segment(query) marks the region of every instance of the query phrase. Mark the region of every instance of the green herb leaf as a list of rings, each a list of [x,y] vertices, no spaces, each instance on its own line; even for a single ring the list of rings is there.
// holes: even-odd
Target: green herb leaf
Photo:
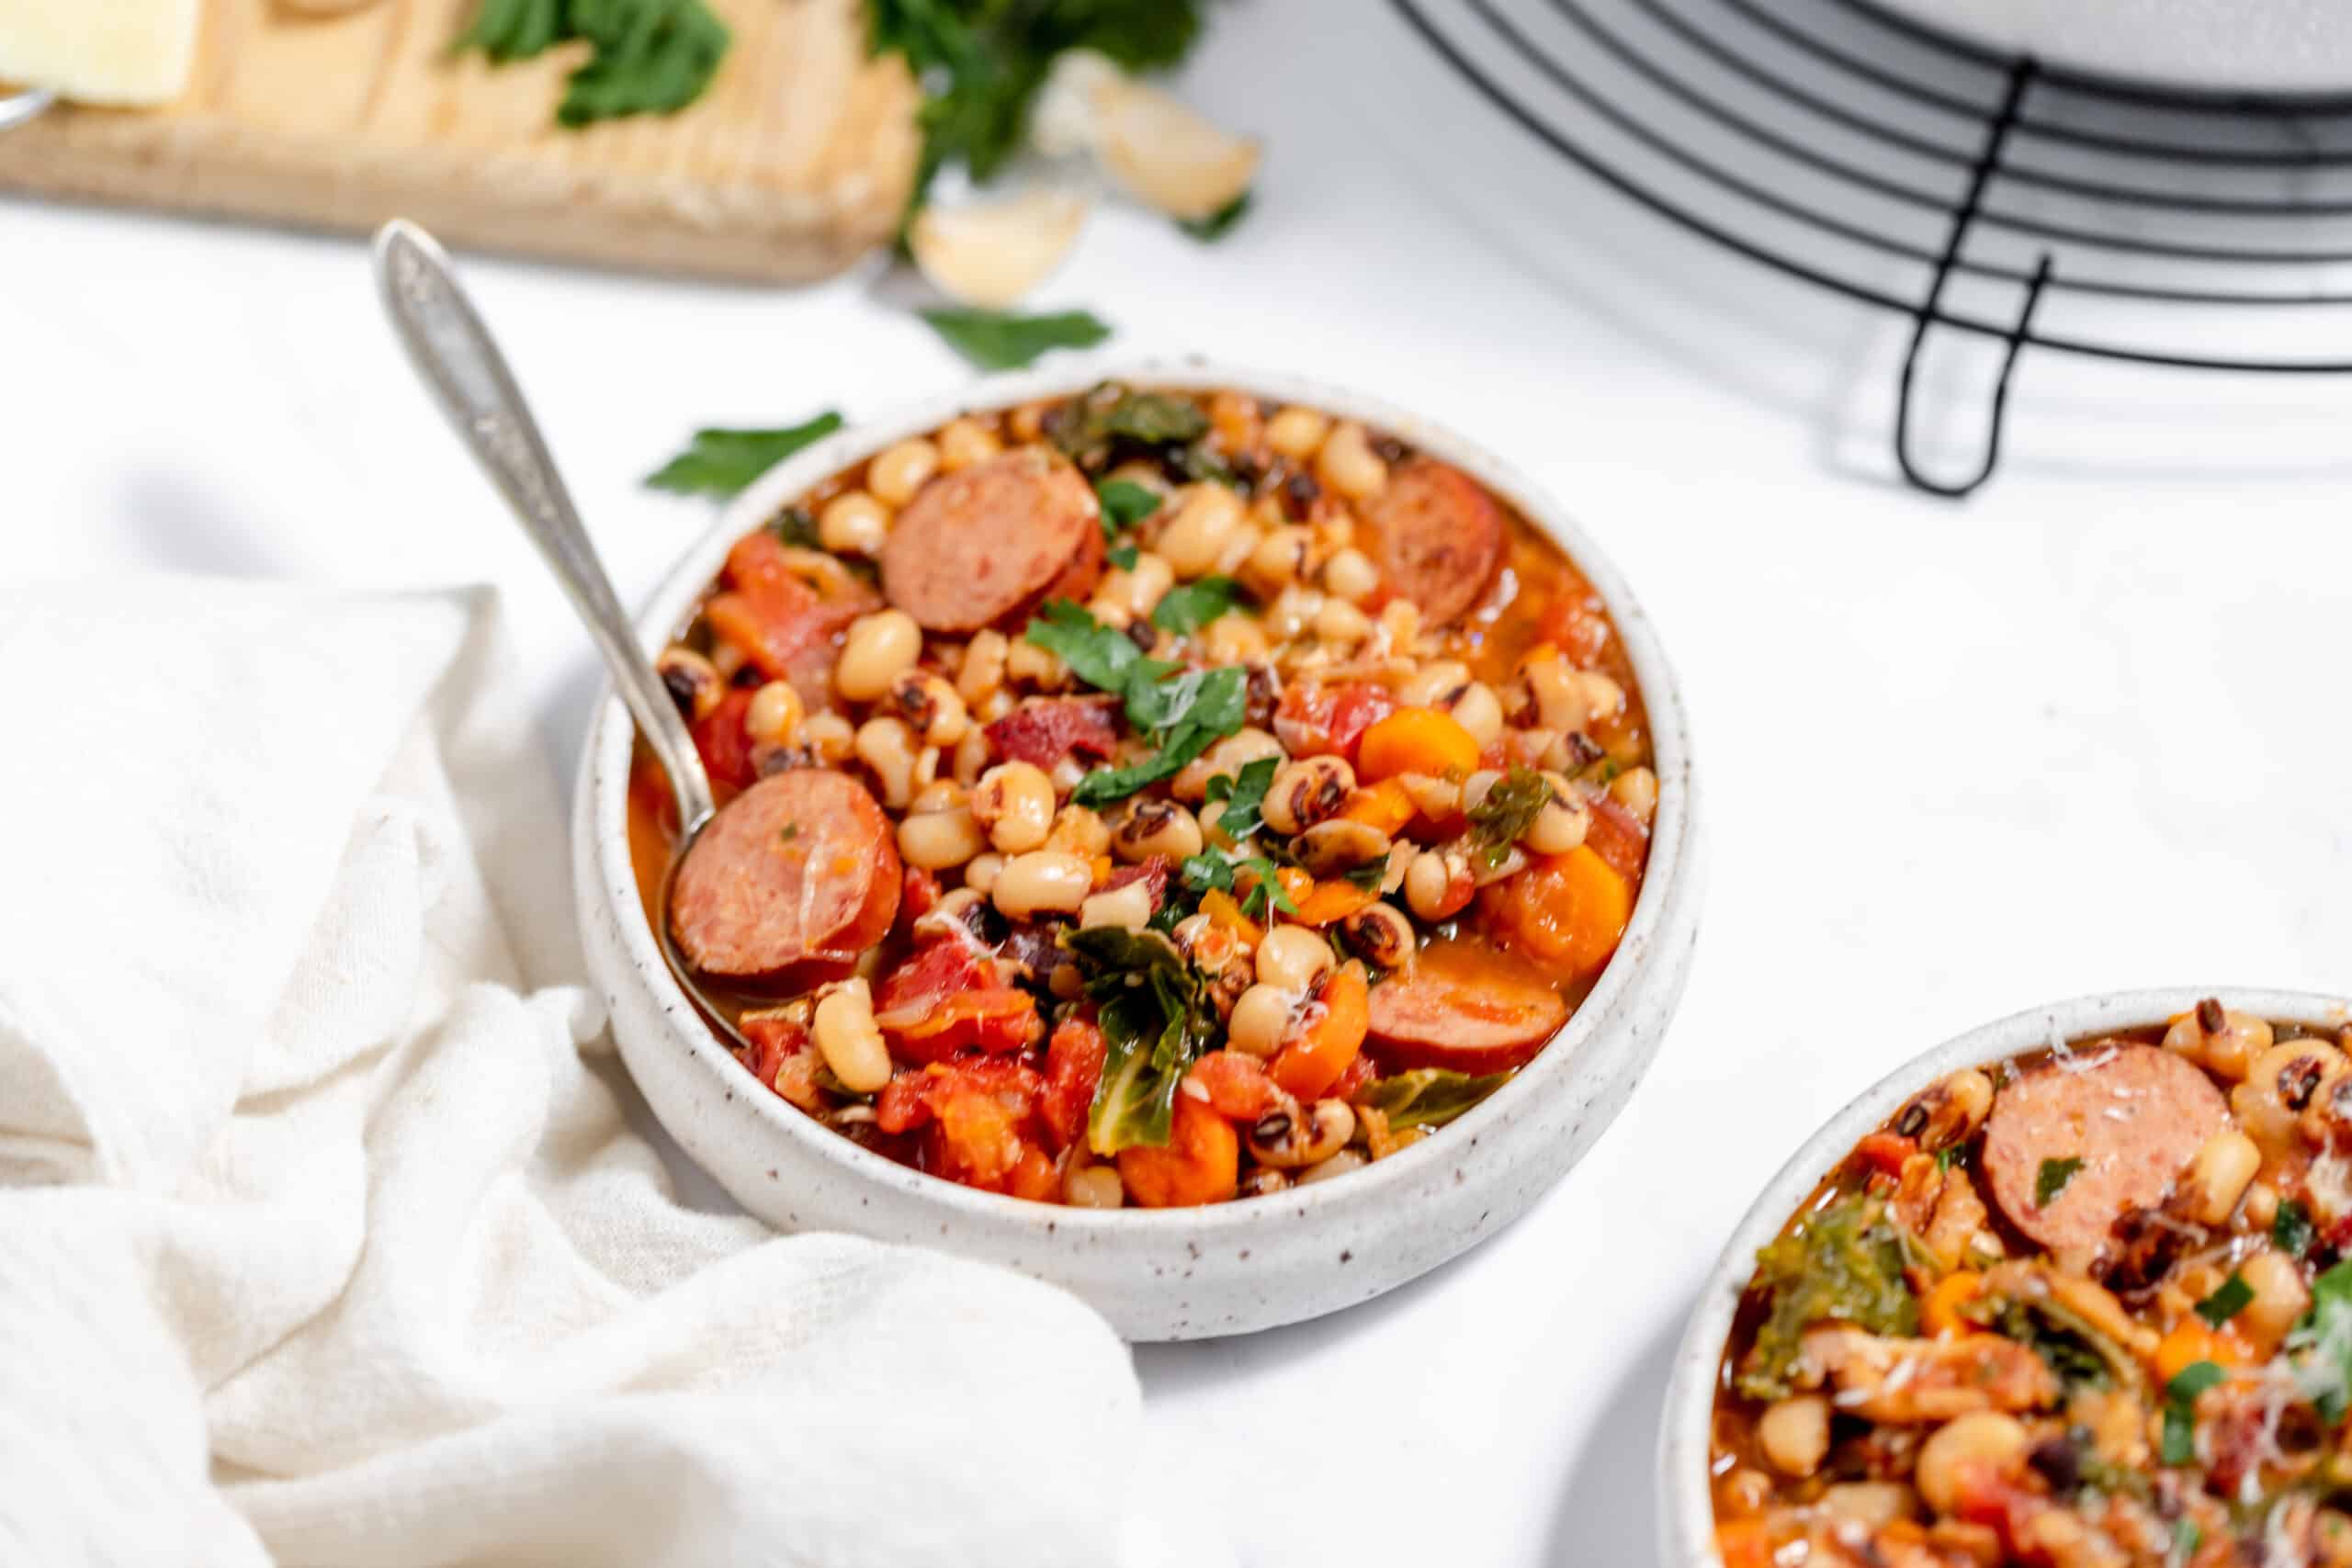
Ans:
[[[2233,1271],[2223,1283],[2210,1295],[2195,1304],[2194,1312],[2211,1327],[2219,1329],[2253,1300],[2254,1292],[2239,1273]]]
[[[739,429],[707,428],[695,432],[689,446],[645,480],[648,487],[681,494],[706,494],[728,499],[739,494],[774,466],[842,427],[842,418],[837,412],[828,411],[798,425],[777,429]]]
[[[1124,479],[1103,479],[1095,485],[1106,535],[1113,535],[1146,521],[1159,511],[1163,502],[1156,492],[1138,483]]]
[[[2299,1200],[2285,1200],[2278,1205],[2272,1226],[2273,1244],[2292,1258],[2300,1258],[2311,1244],[2314,1232],[2307,1206]]]
[[[1130,725],[1149,734],[1158,750],[1149,759],[1123,768],[1100,770],[1080,780],[1071,795],[1080,805],[1095,806],[1122,798],[1155,782],[1172,776],[1218,740],[1240,728],[1246,715],[1246,672],[1238,666],[1188,671],[1162,680],[1165,664],[1139,658],[1127,676],[1125,711]]]
[[[1537,771],[1518,764],[1490,788],[1486,796],[1467,813],[1484,865],[1490,870],[1504,863],[1516,841],[1555,798],[1552,786]]]
[[[2312,1283],[2312,1305],[2284,1341],[2294,1360],[2297,1388],[2332,1426],[2340,1420],[2352,1403],[2352,1259],[2338,1263],[2318,1276]]]
[[[1107,1157],[1130,1145],[1160,1146],[1168,1142],[1174,1099],[1185,1071],[1210,1041],[1216,1021],[1197,977],[1166,937],[1106,926],[1063,932],[1060,946],[1079,960],[1108,1048],[1102,1080],[1090,1111],[1088,1141],[1095,1154]]]
[[[2195,1520],[2185,1516],[2176,1520],[2173,1527],[2171,1554],[2174,1564],[2186,1564],[2196,1553],[2202,1542],[2203,1537],[2201,1529]]]
[[[1208,416],[1190,400],[1173,395],[1134,391],[1116,383],[1104,383],[1080,397],[1064,402],[1046,416],[1046,433],[1058,449],[1087,472],[1100,472],[1122,449],[1155,457],[1198,441],[1211,429]]]
[[[1357,1095],[1357,1103],[1382,1110],[1392,1131],[1413,1127],[1438,1128],[1461,1116],[1512,1077],[1510,1071],[1475,1077],[1449,1069],[1424,1068],[1395,1074],[1375,1080]]]
[[[1240,585],[1230,577],[1206,576],[1170,590],[1161,599],[1151,615],[1152,624],[1176,636],[1187,636],[1235,608],[1245,594]]]
[[[1742,1394],[1769,1402],[1792,1392],[1791,1375],[1800,1361],[1804,1331],[1820,1322],[1843,1321],[1882,1335],[1909,1336],[1917,1329],[1917,1303],[1905,1280],[1905,1253],[1901,1231],[1886,1215],[1883,1200],[1857,1191],[1798,1218],[1786,1232],[1759,1250],[1752,1289],[1766,1292],[1770,1305],[1736,1381]]]
[[[2045,1208],[2061,1194],[2065,1187],[2081,1169],[2084,1162],[2076,1156],[2062,1158],[2046,1158],[2040,1163],[2035,1188],[2036,1209]]]
[[[1030,620],[1023,635],[1027,641],[1060,657],[1080,679],[1101,690],[1124,695],[1130,674],[1145,660],[1133,642],[1119,631],[1101,625],[1082,607],[1068,600],[1054,600],[1044,605],[1039,615]]]
[[[1106,557],[1110,564],[1121,570],[1133,570],[1139,558],[1138,547],[1132,544],[1126,544],[1108,550]]]
[[[1213,243],[1225,238],[1249,212],[1253,203],[1254,192],[1246,190],[1215,212],[1204,218],[1178,220],[1178,227],[1187,235],[1199,242]]]
[[[2187,1366],[2166,1384],[2162,1432],[2161,1456],[2165,1465],[2183,1466],[2194,1461],[2194,1403],[2199,1395],[2223,1381],[2222,1368],[2209,1360],[2201,1360]]]
[[[1217,774],[1208,782],[1208,799],[1223,802],[1224,807],[1215,825],[1222,835],[1238,842],[1255,833],[1262,825],[1261,806],[1278,765],[1278,758],[1265,756],[1244,764],[1237,775]]]
[[[1061,348],[1086,348],[1101,344],[1112,334],[1109,326],[1083,310],[1032,316],[970,308],[936,308],[919,312],[950,346],[974,366],[989,371],[1025,367],[1049,351]]]
[[[496,64],[531,58],[560,43],[582,39],[594,46],[589,60],[571,74],[556,118],[568,128],[643,113],[670,113],[701,97],[730,45],[729,31],[701,0],[484,0],[453,46],[453,53],[479,48]]]
[[[1235,885],[1234,863],[1213,849],[1183,859],[1179,864],[1178,873],[1182,884],[1195,894],[1215,890],[1231,891]]]
[[[799,831],[797,822],[788,822],[780,829],[779,838],[782,842],[789,843],[797,838]]]
[[[932,179],[944,166],[964,163],[976,181],[986,182],[1022,146],[1033,103],[1058,53],[1074,48],[1099,51],[1130,72],[1174,65],[1199,36],[1202,0],[1051,0],[1047,3],[1008,4],[1003,0],[866,0],[871,51],[903,53],[926,95],[918,118],[924,141],[910,209],[921,206]]]
[[[1935,1156],[1936,1168],[1939,1173],[1947,1173],[1959,1163],[1962,1156],[1962,1145],[1951,1145],[1938,1151]]]
[[[1263,921],[1272,911],[1295,915],[1296,907],[1280,883],[1274,863],[1264,856],[1251,856],[1236,862],[1237,869],[1249,869],[1255,877],[1253,885],[1241,902],[1242,912],[1250,919]]]

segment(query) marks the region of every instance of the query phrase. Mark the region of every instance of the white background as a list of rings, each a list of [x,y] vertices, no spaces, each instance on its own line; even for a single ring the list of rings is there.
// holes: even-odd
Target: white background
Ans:
[[[1640,1563],[1652,1560],[1656,1408],[1691,1291],[1752,1190],[1828,1111],[1899,1060],[1989,1016],[2084,990],[2163,983],[2352,987],[2346,794],[2352,792],[2352,398],[2344,388],[2091,371],[2043,357],[2022,370],[2006,472],[1970,504],[1930,502],[1891,483],[1884,445],[1900,325],[1802,292],[1716,254],[1527,150],[1367,0],[1268,0],[1226,12],[1186,90],[1272,146],[1256,215],[1225,245],[1204,249],[1141,214],[1106,211],[1040,304],[1089,306],[1117,324],[1122,350],[1207,352],[1359,384],[1475,433],[1563,497],[1610,550],[1656,616],[1692,707],[1713,858],[1705,930],[1688,998],[1650,1080],[1586,1163],[1518,1225],[1419,1284],[1326,1322],[1244,1339],[1138,1350],[1149,1406],[1144,1482],[1168,1505],[1219,1519],[1243,1563]],[[571,769],[597,675],[562,603],[398,358],[355,242],[167,219],[0,204],[0,569],[95,594],[125,571],[195,571],[388,586],[488,579],[503,587],[553,767]],[[529,391],[625,597],[641,594],[710,515],[638,484],[697,423],[786,423],[828,405],[855,416],[967,377],[876,272],[798,293],[672,283],[474,258],[466,274]],[[74,758],[59,758],[58,812],[70,817]]]

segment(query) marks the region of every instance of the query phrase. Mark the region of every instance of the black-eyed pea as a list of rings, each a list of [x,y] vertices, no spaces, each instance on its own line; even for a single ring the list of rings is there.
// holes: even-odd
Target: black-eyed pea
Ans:
[[[1272,1196],[1286,1190],[1294,1184],[1286,1172],[1264,1167],[1257,1167],[1245,1173],[1238,1186],[1238,1196],[1244,1198]]]
[[[1064,1201],[1071,1207],[1100,1209],[1116,1209],[1123,1206],[1125,1198],[1124,1188],[1114,1167],[1106,1165],[1074,1166],[1065,1174],[1063,1185]]]
[[[2232,1321],[2232,1325],[2260,1355],[2267,1356],[2310,1308],[2312,1298],[2297,1263],[2281,1252],[2267,1247],[2239,1263],[2238,1275],[2254,1294]]]
[[[1219,617],[1200,632],[1204,653],[1213,665],[1241,664],[1265,660],[1270,650],[1266,634],[1260,622],[1245,615],[1227,615]]]
[[[1268,827],[1283,835],[1297,834],[1337,815],[1357,784],[1352,767],[1342,758],[1319,754],[1285,762],[1276,769],[1261,807],[1261,814]]]
[[[1245,515],[1243,523],[1234,530],[1216,553],[1210,569],[1212,574],[1229,577],[1236,575],[1250,558],[1264,536],[1265,528]]]
[[[1400,682],[1395,690],[1399,705],[1413,707],[1445,707],[1454,701],[1475,680],[1467,665],[1458,660],[1442,660],[1427,663]]]
[[[1362,424],[1349,420],[1331,430],[1315,456],[1315,476],[1323,486],[1351,501],[1363,501],[1382,492],[1388,479],[1387,464],[1373,450],[1369,436]]]
[[[2199,1224],[2218,1227],[2227,1221],[2259,1169],[2261,1158],[2257,1146],[2243,1131],[2228,1127],[2210,1137],[2192,1158],[2187,1178],[2195,1201],[2192,1214]]]
[[[1915,1513],[1917,1498],[1911,1487],[1896,1482],[1864,1481],[1835,1483],[1824,1489],[1818,1505],[1824,1514],[1838,1525],[1852,1526],[1874,1532]]]
[[[1091,866],[1079,856],[1036,850],[1008,859],[990,888],[990,899],[1001,912],[1013,919],[1028,919],[1042,914],[1077,915],[1091,890]]]
[[[1407,773],[1396,776],[1419,815],[1431,820],[1444,820],[1463,809],[1464,788],[1461,781],[1429,774]]]
[[[1966,1140],[1988,1115],[1995,1091],[1991,1078],[1979,1069],[1968,1068],[1945,1076],[1913,1098],[1897,1113],[1891,1123],[1899,1135],[1916,1140],[1921,1149],[1931,1154]]]
[[[935,435],[941,470],[950,474],[986,462],[1001,455],[1002,447],[998,436],[985,425],[971,418],[958,418],[942,427]]]
[[[873,1016],[868,982],[858,976],[841,983],[823,994],[815,1004],[811,1027],[813,1042],[828,1066],[842,1085],[857,1094],[876,1093],[888,1084],[893,1071],[887,1046]]]
[[[1405,914],[1394,905],[1384,900],[1347,917],[1340,924],[1340,939],[1350,951],[1375,970],[1394,970],[1405,965],[1416,950],[1416,932]]]
[[[1379,567],[1364,553],[1351,545],[1337,551],[1324,563],[1321,572],[1321,587],[1332,598],[1361,606],[1377,592],[1381,580]]]
[[[857,618],[849,627],[834,673],[834,684],[843,697],[854,702],[871,702],[882,696],[898,676],[914,667],[921,653],[922,632],[911,617],[900,610],[885,610]]]
[[[1090,859],[1108,853],[1113,835],[1100,815],[1088,807],[1074,803],[1062,807],[1053,818],[1044,847],[1049,850]]]
[[[1816,1393],[1792,1395],[1768,1405],[1758,1420],[1758,1442],[1767,1461],[1783,1474],[1796,1479],[1815,1474],[1828,1450],[1831,1409],[1827,1396]]]
[[[1295,405],[1283,408],[1266,421],[1262,436],[1267,446],[1276,454],[1297,463],[1311,459],[1328,436],[1331,423],[1328,415],[1312,409]]]
[[[1353,1149],[1342,1148],[1328,1157],[1301,1170],[1295,1179],[1296,1185],[1303,1186],[1330,1179],[1362,1169],[1369,1163],[1363,1153]]]
[[[1174,572],[1166,559],[1155,552],[1138,551],[1134,565],[1125,569],[1114,569],[1105,576],[1095,595],[1098,600],[1108,599],[1122,607],[1132,617],[1147,617],[1174,584]]]
[[[1577,678],[1590,718],[1578,728],[1589,728],[1594,724],[1604,723],[1623,713],[1626,702],[1623,687],[1612,678],[1599,671],[1579,671]]]
[[[728,683],[707,658],[674,643],[664,649],[657,660],[657,673],[682,715],[690,721],[699,721],[715,709],[725,695]]]
[[[1532,853],[1546,855],[1564,854],[1579,847],[1585,840],[1590,823],[1590,812],[1582,795],[1567,779],[1554,772],[1542,775],[1552,789],[1552,796],[1521,834],[1520,841]]]
[[[1527,694],[1537,720],[1543,727],[1562,733],[1587,729],[1593,717],[1587,692],[1578,673],[1562,655],[1553,651],[1521,661],[1517,679]]]
[[[874,496],[863,491],[848,491],[828,502],[819,515],[819,537],[826,550],[839,554],[872,557],[879,554],[888,537],[891,518],[891,511]]]
[[[2271,1230],[2275,1223],[2280,1200],[2278,1191],[2267,1183],[2257,1180],[2249,1187],[2245,1196],[2245,1214],[2249,1223],[2256,1231],[2267,1232]]]
[[[1351,649],[1371,636],[1374,625],[1364,611],[1346,600],[1327,596],[1315,615],[1314,626],[1317,638],[1339,647]]]
[[[1335,967],[1336,958],[1329,943],[1317,931],[1302,926],[1283,925],[1268,930],[1260,941],[1255,956],[1255,972],[1259,982],[1295,996],[1303,994],[1320,975]]]
[[[1154,796],[1135,800],[1111,835],[1111,852],[1123,861],[1134,864],[1158,855],[1179,861],[1201,853],[1204,838],[1193,814],[1179,802]]]
[[[1009,642],[1003,633],[990,628],[977,633],[967,643],[957,673],[957,693],[968,705],[976,705],[1000,690],[1005,679]]]
[[[922,754],[910,728],[903,721],[891,717],[871,718],[857,728],[852,750],[874,779],[881,803],[894,810],[903,810],[921,784],[916,775]]]
[[[1069,668],[1060,656],[1023,637],[1011,641],[1006,657],[1005,674],[1007,681],[1041,692],[1057,691],[1068,685],[1070,679]]]
[[[881,700],[880,711],[900,717],[926,746],[952,746],[960,742],[968,729],[967,708],[956,688],[940,676],[918,670],[906,671],[893,681]]]
[[[1110,585],[1107,579],[1083,607],[1087,613],[1097,624],[1114,630],[1125,632],[1138,618],[1124,601],[1108,592]]]
[[[893,507],[903,507],[939,469],[941,458],[938,447],[927,439],[917,437],[894,444],[870,460],[866,477],[866,488],[875,497]]]
[[[1081,928],[1114,927],[1131,931],[1144,930],[1154,911],[1148,883],[1140,879],[1089,895],[1080,905],[1079,923]]]
[[[1222,484],[1204,482],[1190,486],[1181,492],[1174,513],[1154,541],[1155,551],[1165,559],[1176,577],[1187,581],[1211,571],[1227,545],[1245,524],[1244,504],[1232,490]]]
[[[972,793],[971,809],[974,818],[989,835],[992,847],[1011,855],[1036,850],[1046,844],[1054,826],[1055,789],[1046,772],[1030,762],[1015,761],[999,764],[983,772]]]
[[[1468,812],[1477,809],[1485,801],[1488,794],[1506,775],[1498,769],[1480,769],[1473,772],[1463,781],[1460,804],[1462,811]]]
[[[1297,1169],[1320,1164],[1347,1146],[1355,1131],[1356,1114],[1345,1101],[1333,1098],[1317,1100],[1311,1105],[1283,1104],[1265,1113],[1249,1130],[1247,1141],[1250,1151],[1260,1164],[1280,1169]]]
[[[2026,1427],[2013,1416],[1996,1411],[1980,1411],[1954,1417],[1928,1437],[1917,1452],[1914,1479],[1920,1495],[1940,1515],[1956,1512],[1971,1472],[2003,1474],[2021,1464],[2031,1440]],[[1900,1510],[1877,1520],[1862,1522],[1888,1523],[1906,1510]]]
[[[1385,863],[1391,850],[1390,835],[1369,824],[1342,818],[1332,818],[1307,829],[1298,839],[1297,851],[1299,864],[1319,881],[1344,877],[1377,862]]]
[[[854,749],[855,728],[843,716],[829,710],[807,716],[798,728],[799,742],[822,762],[836,765],[848,760]]]
[[[1453,699],[1447,710],[1476,740],[1482,752],[1500,741],[1506,728],[1500,703],[1493,688],[1483,682],[1473,681],[1465,684]]]
[[[781,746],[791,743],[805,716],[804,705],[797,689],[787,681],[771,681],[759,687],[744,711],[744,728],[747,738],[756,745]]]
[[[1456,844],[1420,852],[1408,868],[1404,886],[1408,906],[1415,916],[1427,923],[1449,919],[1467,906],[1477,889],[1468,853]]]
[[[2313,1118],[2312,1130],[2322,1135],[2313,1142],[2325,1142],[2334,1089],[2352,1069],[2344,1054],[2322,1040],[2300,1039],[2278,1043],[2256,1058],[2245,1080],[2231,1090],[2229,1101],[2241,1127],[2263,1147],[2277,1149],[2291,1148],[2300,1134],[2297,1122],[2307,1114]]]
[[[1294,584],[1281,591],[1266,608],[1261,618],[1266,634],[1272,640],[1286,642],[1300,637],[1313,625],[1323,605],[1324,597],[1320,592]]]
[[[2234,1081],[2245,1078],[2254,1061],[2273,1045],[2276,1034],[2268,1022],[2249,1013],[2224,1008],[2218,998],[2207,998],[2188,1012],[2173,1021],[2163,1042],[2165,1046],[2196,1061],[2216,1075]]]
[[[1007,857],[1001,852],[988,851],[975,856],[964,868],[965,886],[985,897],[991,892],[1007,862]]]
[[[939,872],[967,863],[986,849],[988,841],[965,806],[909,815],[899,822],[897,837],[899,852],[905,862],[925,871]]]
[[[1056,760],[1048,772],[1049,778],[1057,795],[1065,795],[1075,790],[1090,770],[1085,762],[1075,753],[1069,753]]]
[[[709,660],[723,686],[731,686],[736,676],[746,664],[747,659],[741,648],[733,642],[721,640],[713,647]]]
[[[1298,581],[1304,575],[1311,542],[1311,531],[1303,525],[1283,525],[1267,531],[1260,537],[1239,572],[1244,582],[1261,598],[1270,597]]]
[[[1297,999],[1296,992],[1262,982],[1250,986],[1238,998],[1227,1023],[1227,1043],[1232,1048],[1260,1058],[1272,1057],[1283,1043]]]
[[[954,749],[951,763],[952,775],[956,782],[968,787],[975,785],[988,765],[992,750],[984,728],[977,725],[970,725]]]
[[[1646,766],[1636,766],[1621,773],[1610,783],[1609,793],[1611,798],[1646,827],[1654,820],[1658,800],[1658,781],[1654,772]]]
[[[1035,400],[1013,407],[1006,415],[1006,432],[1015,442],[1029,443],[1042,439],[1046,415],[1051,411],[1053,404],[1043,400]]]

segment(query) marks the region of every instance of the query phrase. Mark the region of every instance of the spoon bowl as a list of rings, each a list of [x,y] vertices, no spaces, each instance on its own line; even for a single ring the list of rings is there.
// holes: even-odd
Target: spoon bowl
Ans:
[[[428,232],[406,220],[385,223],[374,239],[375,267],[382,300],[410,360],[450,423],[496,487],[568,595],[669,784],[680,825],[662,883],[659,917],[653,922],[663,960],[692,1003],[739,1048],[745,1043],[729,1012],[711,998],[675,942],[668,911],[679,870],[719,811],[695,742],[659,674],[640,648],[533,416],[497,345],[460,286],[445,251]]]

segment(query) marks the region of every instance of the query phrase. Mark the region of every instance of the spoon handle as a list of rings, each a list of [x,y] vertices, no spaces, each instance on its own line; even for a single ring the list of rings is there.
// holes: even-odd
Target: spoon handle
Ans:
[[[376,268],[383,301],[413,364],[562,585],[603,655],[616,688],[668,776],[679,809],[681,841],[691,837],[714,807],[707,774],[680,712],[640,649],[518,387],[493,341],[456,279],[445,253],[424,230],[396,219],[381,228],[375,240]]]

